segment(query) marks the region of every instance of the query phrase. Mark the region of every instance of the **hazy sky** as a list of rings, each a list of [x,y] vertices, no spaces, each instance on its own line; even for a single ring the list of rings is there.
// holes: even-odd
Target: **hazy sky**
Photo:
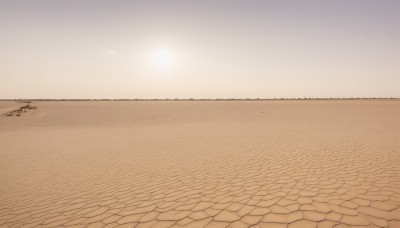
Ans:
[[[297,97],[400,97],[400,0],[395,0],[291,0],[260,1],[250,0],[153,1],[113,0],[0,0],[0,99],[9,98],[248,98]]]

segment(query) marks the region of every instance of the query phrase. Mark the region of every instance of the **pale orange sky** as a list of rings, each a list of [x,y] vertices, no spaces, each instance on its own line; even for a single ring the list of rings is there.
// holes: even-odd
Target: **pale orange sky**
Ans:
[[[178,1],[78,0],[0,0],[0,99],[17,98],[244,98],[317,97],[400,97],[400,1],[355,0],[321,1],[314,0],[238,1],[200,1],[184,0]]]

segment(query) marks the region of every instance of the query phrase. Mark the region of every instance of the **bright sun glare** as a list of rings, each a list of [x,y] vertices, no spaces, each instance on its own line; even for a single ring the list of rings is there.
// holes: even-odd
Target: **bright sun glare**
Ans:
[[[159,49],[155,51],[152,56],[152,63],[157,67],[163,69],[170,67],[173,64],[174,60],[174,56],[172,52],[170,50],[166,49]]]

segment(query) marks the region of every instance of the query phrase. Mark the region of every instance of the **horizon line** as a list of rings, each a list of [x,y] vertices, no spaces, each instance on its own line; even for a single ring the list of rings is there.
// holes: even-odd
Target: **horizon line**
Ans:
[[[74,99],[66,98],[61,98],[57,99],[49,98],[36,98],[32,99],[26,98],[4,99],[0,99],[0,101],[256,101],[279,100],[396,100],[400,98],[396,97],[345,97],[341,98],[335,97],[330,98],[308,97],[304,97],[302,98],[114,98],[116,99],[108,98],[96,98],[92,99],[88,98],[72,98]]]

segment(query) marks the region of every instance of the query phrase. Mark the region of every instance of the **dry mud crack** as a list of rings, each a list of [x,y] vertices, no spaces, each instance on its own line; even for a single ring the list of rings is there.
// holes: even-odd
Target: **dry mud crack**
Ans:
[[[0,227],[268,227],[400,227],[400,118],[400,101],[311,101],[183,102],[38,102],[42,115],[32,115],[25,118],[0,117]]]

